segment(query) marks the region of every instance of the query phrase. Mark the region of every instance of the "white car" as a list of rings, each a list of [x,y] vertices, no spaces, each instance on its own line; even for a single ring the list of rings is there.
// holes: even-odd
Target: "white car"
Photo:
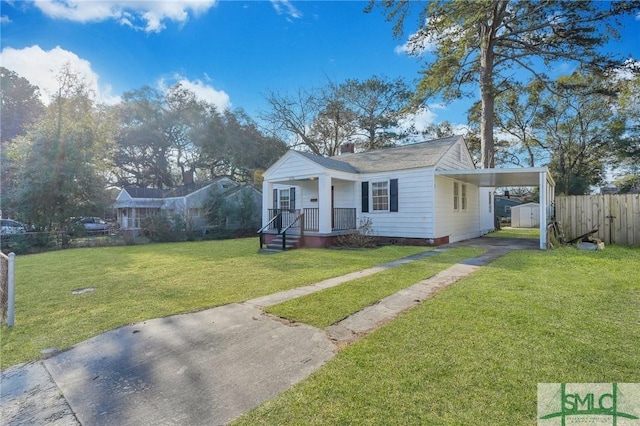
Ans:
[[[26,232],[26,228],[24,224],[10,219],[1,219],[0,222],[1,226],[0,231],[1,234],[6,235],[21,234]]]
[[[87,233],[101,233],[105,234],[109,232],[110,225],[102,219],[98,217],[85,217],[76,222],[82,225]]]

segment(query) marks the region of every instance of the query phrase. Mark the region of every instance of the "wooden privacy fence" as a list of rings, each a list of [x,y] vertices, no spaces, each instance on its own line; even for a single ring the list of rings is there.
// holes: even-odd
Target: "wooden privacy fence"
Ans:
[[[555,196],[555,207],[556,219],[561,225],[567,241],[597,228],[598,232],[593,235],[607,244],[614,244],[626,246],[635,246],[640,247],[640,194],[612,194],[601,195],[567,196]]]

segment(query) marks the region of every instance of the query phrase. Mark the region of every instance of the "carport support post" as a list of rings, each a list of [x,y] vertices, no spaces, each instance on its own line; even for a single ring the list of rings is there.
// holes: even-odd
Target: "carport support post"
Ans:
[[[539,172],[539,196],[540,224],[539,222],[540,230],[540,239],[539,243],[541,251],[547,249],[547,205],[547,172]]]

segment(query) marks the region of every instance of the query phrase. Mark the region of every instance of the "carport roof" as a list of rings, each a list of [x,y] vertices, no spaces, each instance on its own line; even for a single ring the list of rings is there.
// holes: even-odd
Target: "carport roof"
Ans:
[[[536,168],[498,168],[467,170],[437,170],[435,175],[445,176],[482,187],[506,187],[525,186],[538,187],[540,184],[540,174],[546,171],[547,180],[552,186],[556,186],[546,166]]]

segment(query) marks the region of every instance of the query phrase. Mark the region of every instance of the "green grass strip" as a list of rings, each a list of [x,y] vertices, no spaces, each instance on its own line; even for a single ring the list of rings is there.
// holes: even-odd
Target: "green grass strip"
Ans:
[[[425,251],[424,247],[389,246],[365,250],[338,250],[304,249],[269,255],[258,254],[258,237],[246,239],[75,249],[17,257],[16,272],[15,326],[11,328],[4,326],[0,329],[0,369],[39,358],[41,350],[50,347],[66,348],[108,330],[147,319],[194,311],[250,299],[309,284]],[[93,293],[72,295],[72,290],[95,288]]]
[[[418,424],[423,425],[537,425],[537,383],[640,383],[640,281],[638,277],[640,250],[610,246],[600,252],[589,252],[566,248],[549,251],[513,251],[406,313],[343,351],[308,379],[238,420],[234,425]]]
[[[515,228],[505,227],[500,230],[486,234],[484,237],[495,238],[512,238],[535,239],[539,239],[540,233],[539,228]]]
[[[384,271],[371,276],[348,282],[338,286],[272,306],[265,310],[270,313],[297,322],[305,323],[316,327],[323,328],[335,323],[377,301],[398,291],[434,275],[439,272],[460,261],[481,254],[485,250],[470,248],[456,248],[407,264]]]

